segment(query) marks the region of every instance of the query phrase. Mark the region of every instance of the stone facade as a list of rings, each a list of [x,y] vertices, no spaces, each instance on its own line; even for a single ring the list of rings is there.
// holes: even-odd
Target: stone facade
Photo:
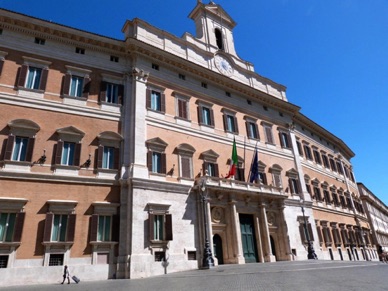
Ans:
[[[113,278],[139,278],[202,267],[206,238],[214,257],[215,265],[307,259],[307,245],[311,243],[319,259],[346,260],[362,260],[377,259],[372,241],[366,238],[370,228],[361,203],[350,160],[355,155],[344,142],[299,112],[300,108],[287,100],[285,87],[255,73],[253,64],[239,58],[234,48],[233,33],[235,22],[220,5],[199,2],[189,16],[196,25],[196,35],[185,34],[180,39],[139,19],[126,22],[123,29],[125,41],[111,39],[7,11],[1,10],[0,82],[1,164],[0,220],[16,221],[11,237],[0,237],[1,274],[7,284],[16,284],[18,273],[28,274],[24,282],[46,282],[60,279],[62,265],[67,264],[72,272],[87,280]],[[234,142],[238,160],[236,173],[228,177]],[[64,224],[67,232],[61,237],[61,228]],[[251,168],[259,173],[253,180]]]

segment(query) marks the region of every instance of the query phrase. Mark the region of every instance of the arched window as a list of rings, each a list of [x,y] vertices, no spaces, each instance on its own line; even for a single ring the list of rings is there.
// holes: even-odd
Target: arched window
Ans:
[[[216,42],[217,44],[218,49],[223,50],[224,50],[223,41],[222,33],[220,29],[216,28],[215,31]]]

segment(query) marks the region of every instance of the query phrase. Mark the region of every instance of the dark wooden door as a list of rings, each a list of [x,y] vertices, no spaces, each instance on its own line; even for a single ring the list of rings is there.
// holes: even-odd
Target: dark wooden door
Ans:
[[[253,216],[251,215],[244,214],[240,214],[239,216],[240,220],[241,236],[242,239],[243,253],[245,260],[246,263],[250,263],[257,262],[258,260],[255,235],[254,229]]]

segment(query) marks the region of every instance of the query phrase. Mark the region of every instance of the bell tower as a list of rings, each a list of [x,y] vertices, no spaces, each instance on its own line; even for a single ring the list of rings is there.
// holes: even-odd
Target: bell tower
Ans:
[[[190,14],[189,17],[194,20],[196,27],[196,38],[204,43],[208,51],[214,52],[221,51],[234,56],[238,57],[235,50],[233,36],[233,29],[237,23],[229,16],[221,6],[211,1],[207,4],[203,4],[201,0],[198,0],[196,6]]]

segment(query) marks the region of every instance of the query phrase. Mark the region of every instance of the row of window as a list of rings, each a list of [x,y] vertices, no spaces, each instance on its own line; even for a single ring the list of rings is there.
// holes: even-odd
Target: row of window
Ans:
[[[299,155],[303,157],[304,156],[307,160],[314,161],[319,165],[323,165],[324,167],[342,175],[344,175],[353,182],[356,182],[352,171],[346,166],[342,165],[340,161],[329,155],[329,156],[324,152],[315,147],[311,148],[308,144],[303,142],[297,141],[297,146]]]
[[[32,162],[33,152],[35,144],[35,137],[40,128],[36,123],[28,120],[19,119],[11,121],[8,125],[10,128],[10,133],[5,143],[3,154],[3,161],[28,162]],[[73,127],[58,129],[56,133],[60,138],[54,146],[53,164],[67,166],[81,166],[88,167],[92,164],[90,158],[82,165],[80,160],[82,143],[80,143],[85,133]],[[96,151],[95,167],[98,169],[118,169],[119,165],[120,151],[119,147],[121,139],[121,136],[113,132],[103,132],[98,137],[100,144]],[[45,152],[38,162],[42,164],[46,161]]]
[[[17,88],[41,92],[45,92],[48,80],[49,70],[48,68],[49,62],[25,57],[25,64],[22,65],[20,69],[17,81]],[[63,96],[66,96],[78,98],[87,99],[89,95],[91,83],[89,76],[90,71],[69,66],[66,66],[68,70],[64,77],[62,92]],[[111,104],[122,104],[123,100],[124,87],[121,83],[120,79],[116,82],[108,81],[101,81],[100,84],[99,102],[103,102]],[[0,74],[1,76],[4,60],[0,60]]]

